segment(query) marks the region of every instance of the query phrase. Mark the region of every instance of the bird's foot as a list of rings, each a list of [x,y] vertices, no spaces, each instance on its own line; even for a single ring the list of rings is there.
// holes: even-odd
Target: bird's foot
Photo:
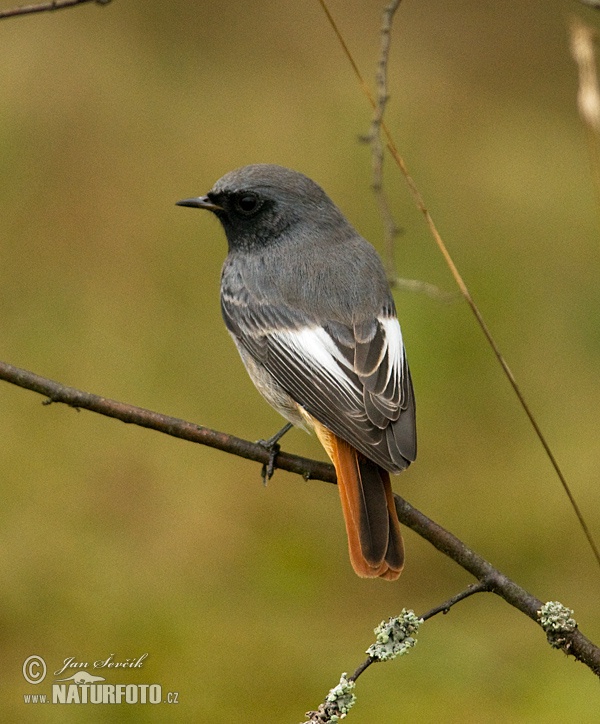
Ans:
[[[280,450],[279,440],[291,429],[293,423],[287,423],[283,428],[270,438],[266,440],[258,440],[257,443],[269,451],[269,457],[266,463],[262,465],[261,475],[263,483],[265,486],[274,474],[276,457]]]

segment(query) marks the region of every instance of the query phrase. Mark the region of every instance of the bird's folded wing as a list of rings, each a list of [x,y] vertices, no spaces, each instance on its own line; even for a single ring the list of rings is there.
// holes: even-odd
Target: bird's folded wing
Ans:
[[[399,325],[392,308],[384,308],[377,317],[350,326],[339,323],[313,319],[284,305],[273,306],[244,295],[233,298],[225,292],[222,296],[222,310],[227,327],[258,364],[262,365],[291,397],[312,416],[372,460],[391,472],[397,472],[407,467],[416,455],[414,396]]]

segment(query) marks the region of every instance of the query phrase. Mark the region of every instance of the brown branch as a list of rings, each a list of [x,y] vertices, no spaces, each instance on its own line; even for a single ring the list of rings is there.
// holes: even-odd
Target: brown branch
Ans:
[[[477,553],[469,548],[455,536],[424,515],[399,496],[394,496],[400,521],[430,543],[441,552],[449,557],[480,581],[485,583],[489,591],[495,594],[539,624],[538,615],[543,603],[516,583],[503,574]],[[563,651],[588,666],[600,678],[600,649],[582,634],[578,629],[566,637]]]
[[[111,0],[51,0],[47,2],[26,5],[5,10],[0,10],[0,19],[48,11],[64,9],[92,1],[100,5],[107,5]]]
[[[266,465],[270,458],[270,451],[258,443],[254,443],[183,420],[72,388],[0,361],[0,379],[41,394],[48,398],[45,404],[60,402],[77,409],[84,409],[131,424],[155,430],[178,438],[212,447]],[[302,476],[306,479],[317,479],[332,483],[336,480],[332,465],[307,459],[279,451],[276,461],[276,467]]]
[[[47,404],[59,402],[78,409],[84,409],[189,441],[205,445],[263,464],[269,463],[270,451],[260,444],[248,441],[186,421],[75,389],[0,361],[0,379],[45,396]],[[539,624],[538,615],[542,602],[503,574],[452,534],[427,517],[399,496],[394,496],[400,522],[411,529],[471,574],[488,589]],[[321,480],[330,483],[336,483],[335,471],[331,465],[280,451],[275,460],[274,467],[302,475],[306,479]],[[587,666],[600,677],[600,649],[576,629],[564,637],[561,649]]]

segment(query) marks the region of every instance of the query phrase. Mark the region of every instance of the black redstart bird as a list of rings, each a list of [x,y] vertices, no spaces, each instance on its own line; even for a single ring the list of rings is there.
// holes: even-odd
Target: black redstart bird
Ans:
[[[404,565],[403,544],[388,473],[402,472],[416,457],[415,405],[412,384],[395,306],[381,261],[373,247],[359,235],[318,184],[302,174],[276,165],[258,164],[237,169],[223,176],[205,196],[179,201],[179,205],[207,209],[216,215],[225,230],[229,249],[221,276],[221,303],[223,318],[254,384],[269,403],[294,425],[313,428],[335,466],[348,539],[351,563],[358,576],[397,579]]]

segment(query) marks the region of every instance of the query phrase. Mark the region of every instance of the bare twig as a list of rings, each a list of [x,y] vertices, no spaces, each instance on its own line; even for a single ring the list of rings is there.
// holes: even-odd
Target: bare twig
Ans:
[[[453,301],[459,295],[445,292],[434,285],[426,282],[401,278],[397,276],[395,258],[395,242],[401,231],[395,220],[383,183],[384,148],[381,137],[381,126],[389,97],[387,83],[387,72],[391,42],[391,33],[393,17],[402,0],[393,0],[383,9],[382,24],[380,32],[381,40],[380,56],[377,64],[376,79],[377,97],[369,132],[362,140],[369,143],[371,147],[372,179],[372,187],[383,224],[385,255],[384,260],[387,277],[392,287],[425,294],[430,297],[445,302]]]
[[[51,1],[22,6],[0,11],[0,19],[36,13],[64,9],[92,1],[97,4],[104,5],[108,4],[112,0],[49,0]]]
[[[472,584],[466,589],[457,594],[450,599],[422,615],[421,619],[425,621],[440,613],[447,614],[453,606],[471,596],[481,592],[489,592],[490,589],[487,581],[483,580],[476,584]]]
[[[423,198],[402,157],[399,152],[392,135],[384,120],[381,120],[381,128],[386,138],[387,147],[397,165],[404,177],[416,206],[422,214],[438,248],[451,272],[460,291],[471,310],[479,326],[498,361],[548,458],[566,494],[598,565],[600,566],[600,551],[557,460],[522,392],[509,366],[501,352],[469,290],[453,260],[426,206]],[[375,109],[377,104],[340,31],[324,0],[318,0],[322,7],[371,106]]]
[[[375,105],[369,133],[366,139],[371,144],[371,153],[373,180],[372,186],[383,222],[385,249],[385,263],[388,279],[394,279],[396,275],[395,254],[395,241],[400,232],[393,215],[383,185],[384,147],[381,140],[381,126],[387,102],[389,97],[387,89],[387,70],[391,39],[391,30],[393,17],[400,4],[401,0],[393,0],[384,8],[381,32],[381,48],[376,75],[377,101]]]
[[[264,445],[251,442],[186,421],[75,389],[0,361],[0,379],[45,396],[49,402],[59,402],[78,409],[85,409],[132,424],[138,425],[186,440],[209,446],[263,464],[268,463],[271,453]],[[396,494],[395,502],[400,522],[410,528],[470,573],[488,589],[539,624],[537,614],[543,603],[503,574],[452,534],[427,517]],[[320,480],[331,483],[336,483],[335,471],[332,465],[282,452],[275,458],[274,467],[301,475],[306,479]],[[563,650],[585,664],[596,674],[600,676],[600,649],[576,629],[565,638]]]
[[[384,8],[382,16],[380,57],[377,64],[376,79],[377,97],[369,132],[363,140],[371,145],[372,187],[383,224],[385,255],[384,260],[388,281],[393,288],[403,289],[424,294],[439,301],[450,302],[458,298],[459,294],[446,292],[434,285],[423,281],[406,279],[397,276],[395,258],[395,242],[401,231],[395,220],[383,183],[384,148],[381,137],[381,128],[385,111],[389,97],[387,79],[387,72],[391,42],[391,33],[393,18],[402,0],[393,0]]]

